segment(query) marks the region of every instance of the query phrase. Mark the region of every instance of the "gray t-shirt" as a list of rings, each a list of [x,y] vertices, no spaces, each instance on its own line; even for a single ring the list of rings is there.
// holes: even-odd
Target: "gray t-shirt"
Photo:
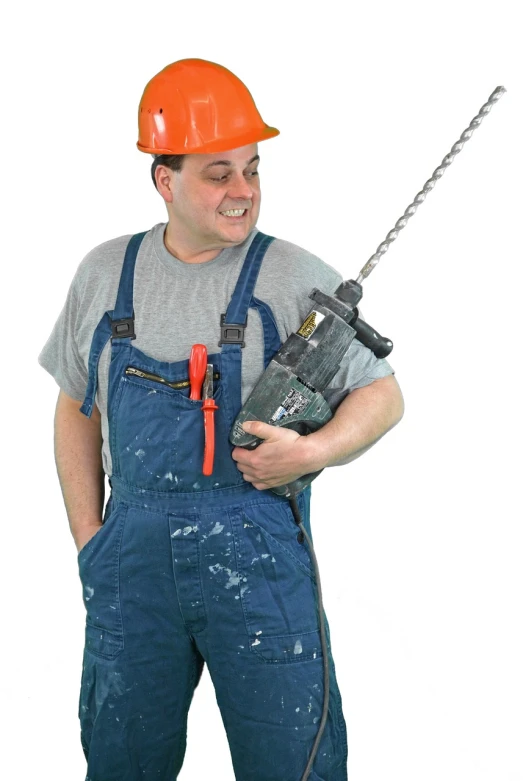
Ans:
[[[188,264],[174,257],[166,248],[163,240],[166,223],[158,223],[144,237],[137,256],[134,279],[135,347],[159,361],[173,362],[188,359],[193,343],[205,344],[209,353],[220,352],[220,315],[226,311],[249,246],[258,229],[253,230],[242,244],[222,250],[214,260],[198,264]],[[64,392],[76,400],[83,401],[88,383],[88,360],[94,330],[105,312],[114,308],[125,251],[131,235],[126,235],[101,244],[89,252],[80,264],[72,281],[64,307],[38,359],[41,366],[51,374]],[[268,247],[253,294],[271,307],[282,342],[299,327],[313,306],[309,294],[315,286],[327,294],[333,293],[343,279],[335,270],[315,256],[291,243],[277,239]],[[358,341],[354,340],[331,386],[348,392],[394,372],[387,361],[378,359]],[[259,312],[250,308],[242,357],[242,397],[245,401],[263,370],[263,334]],[[107,413],[108,375],[111,345],[110,339],[100,356],[96,402],[102,416],[103,462],[105,473],[111,476]]]

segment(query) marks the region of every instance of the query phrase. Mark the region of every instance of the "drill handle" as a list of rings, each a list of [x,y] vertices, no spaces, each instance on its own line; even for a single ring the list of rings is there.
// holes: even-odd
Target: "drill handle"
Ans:
[[[393,344],[391,340],[386,337],[383,337],[367,323],[359,318],[357,309],[355,307],[356,319],[351,322],[351,327],[355,329],[356,333],[356,337],[362,344],[370,349],[374,353],[377,358],[384,358],[389,355],[393,348]]]

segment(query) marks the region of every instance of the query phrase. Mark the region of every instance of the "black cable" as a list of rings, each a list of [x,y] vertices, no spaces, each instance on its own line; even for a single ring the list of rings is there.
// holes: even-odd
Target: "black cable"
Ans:
[[[324,701],[322,715],[317,735],[310,754],[307,766],[300,781],[307,781],[310,774],[326,723],[328,715],[329,693],[329,664],[327,642],[325,628],[321,584],[317,560],[311,540],[304,527],[296,499],[295,494],[289,498],[292,513],[295,521],[307,542],[313,564],[318,594],[318,606],[320,634],[323,662]]]

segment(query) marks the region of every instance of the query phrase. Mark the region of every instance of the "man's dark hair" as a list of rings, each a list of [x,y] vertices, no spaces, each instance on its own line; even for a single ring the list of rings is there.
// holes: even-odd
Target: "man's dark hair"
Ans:
[[[155,155],[151,170],[151,174],[153,182],[157,190],[155,178],[155,172],[158,165],[163,165],[176,172],[180,172],[182,170],[183,160],[185,156],[184,154],[175,154],[171,155],[164,154],[160,155]]]

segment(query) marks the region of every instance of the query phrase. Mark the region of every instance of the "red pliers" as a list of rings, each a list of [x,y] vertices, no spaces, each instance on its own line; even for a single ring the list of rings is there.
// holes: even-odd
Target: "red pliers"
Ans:
[[[202,409],[204,417],[204,427],[205,439],[203,469],[203,475],[210,476],[213,470],[215,443],[214,428],[214,413],[218,408],[213,398],[213,365],[207,363],[207,350],[205,346],[200,344],[195,344],[192,348],[189,361],[189,376],[191,387],[190,400],[200,400],[203,381],[203,400]]]
[[[207,364],[206,374],[203,389],[203,403],[202,407],[204,418],[205,442],[203,469],[203,474],[207,476],[212,475],[213,469],[215,442],[214,413],[218,408],[213,397],[213,364]]]

